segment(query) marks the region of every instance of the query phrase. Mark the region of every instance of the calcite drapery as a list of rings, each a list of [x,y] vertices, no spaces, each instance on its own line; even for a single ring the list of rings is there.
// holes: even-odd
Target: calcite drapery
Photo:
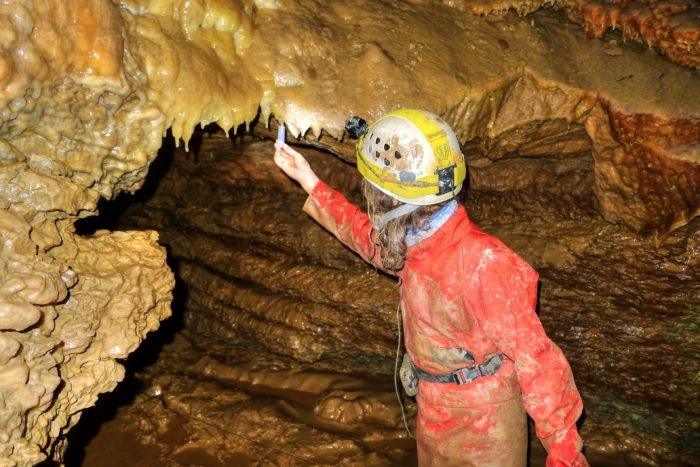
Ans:
[[[256,34],[249,50],[257,57],[277,57],[255,62],[251,69],[264,88],[261,110],[263,122],[272,114],[286,123],[294,134],[314,133],[306,137],[318,139],[323,131],[340,138],[345,117],[355,113],[371,119],[396,106],[430,108],[445,117],[463,142],[479,140],[481,148],[492,159],[514,156],[521,145],[532,146],[527,140],[559,140],[576,152],[592,142],[595,167],[595,199],[607,221],[623,223],[636,231],[658,234],[658,239],[697,216],[700,208],[700,194],[697,144],[700,140],[700,100],[692,90],[697,86],[697,72],[679,67],[640,47],[627,46],[621,54],[609,54],[609,43],[587,40],[580,28],[542,11],[522,19],[506,18],[481,19],[422,1],[409,8],[394,8],[381,4],[357,4],[351,8],[333,1],[325,9],[299,5],[291,10],[265,10],[258,13]],[[441,24],[450,35],[431,35],[435,24]],[[346,79],[357,74],[362,69],[362,79]],[[376,17],[392,18],[379,24]],[[531,149],[530,157],[542,155]],[[570,131],[585,128],[585,134]],[[388,33],[392,40],[381,40]]]
[[[513,9],[520,14],[531,13],[544,6],[551,6],[556,9],[565,11],[569,19],[583,26],[588,37],[602,39],[608,32],[618,30],[622,41],[635,40],[657,49],[671,60],[682,65],[697,69],[700,65],[700,10],[697,3],[692,0],[611,0],[607,1],[585,0],[443,0],[442,3],[481,15],[502,15]],[[621,49],[617,46],[618,38],[609,40],[611,46],[606,53],[613,54],[621,54]]]

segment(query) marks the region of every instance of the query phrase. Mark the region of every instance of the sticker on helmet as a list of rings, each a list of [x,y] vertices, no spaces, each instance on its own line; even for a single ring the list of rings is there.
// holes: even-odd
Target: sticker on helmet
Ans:
[[[399,173],[399,180],[404,183],[408,183],[415,182],[415,181],[417,177],[415,173],[414,172],[406,171],[402,171],[400,172]]]

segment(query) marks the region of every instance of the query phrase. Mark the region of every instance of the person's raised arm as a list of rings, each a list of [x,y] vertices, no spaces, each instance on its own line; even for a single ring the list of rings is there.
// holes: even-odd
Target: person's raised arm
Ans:
[[[274,160],[277,166],[286,174],[291,178],[298,182],[304,191],[310,194],[315,186],[318,182],[319,178],[311,168],[307,160],[299,153],[283,142],[279,140],[275,142],[275,149]]]
[[[278,140],[275,144],[275,150],[274,161],[288,176],[298,182],[309,195],[303,208],[305,212],[339,239],[343,243],[361,256],[366,261],[382,269],[380,249],[374,243],[375,232],[372,228],[372,223],[366,214],[359,208],[350,202],[340,193],[330,188],[318,178],[303,155],[293,149],[283,142]]]

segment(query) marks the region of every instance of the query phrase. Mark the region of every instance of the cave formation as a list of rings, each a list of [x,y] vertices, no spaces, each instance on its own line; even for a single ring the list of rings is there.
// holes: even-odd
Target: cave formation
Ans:
[[[700,11],[692,0],[587,2],[577,0],[360,2],[271,0],[74,0],[7,1],[0,6],[2,118],[0,125],[0,465],[410,465],[415,463],[415,445],[406,433],[393,381],[397,341],[397,283],[363,263],[300,211],[306,195],[272,164],[275,129],[282,122],[323,179],[361,203],[353,142],[342,134],[343,123],[350,114],[372,119],[396,107],[424,108],[440,115],[455,129],[467,160],[470,184],[462,200],[475,223],[513,248],[541,273],[539,319],[570,361],[586,408],[580,428],[591,465],[693,465],[700,456],[700,222],[697,218],[700,204]],[[543,463],[538,440],[532,439],[531,465]],[[401,394],[410,424],[415,412],[415,401]]]

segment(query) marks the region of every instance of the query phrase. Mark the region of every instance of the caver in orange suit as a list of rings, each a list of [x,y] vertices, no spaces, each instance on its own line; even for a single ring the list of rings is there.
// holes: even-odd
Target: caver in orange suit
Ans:
[[[559,349],[548,339],[535,313],[538,274],[503,243],[479,230],[469,220],[463,207],[454,199],[466,177],[466,166],[455,134],[443,120],[428,112],[403,108],[383,116],[370,127],[364,126],[358,148],[358,169],[369,184],[403,204],[373,220],[317,178],[302,156],[280,142],[276,144],[276,162],[286,173],[296,179],[310,195],[303,209],[366,260],[381,268],[381,253],[375,250],[375,231],[427,204],[442,206],[421,229],[405,233],[407,247],[404,267],[396,273],[401,280],[401,304],[407,351],[419,373],[417,434],[419,463],[423,466],[521,466],[526,464],[527,438],[526,411],[535,421],[537,434],[548,451],[547,466],[587,466],[575,424],[583,408],[568,363]]]
[[[582,442],[574,425],[582,412],[582,403],[567,362],[559,348],[547,337],[535,312],[538,275],[532,268],[498,240],[484,233],[470,222],[463,207],[457,206],[455,212],[429,236],[408,248],[406,264],[399,274],[401,281],[401,303],[407,351],[419,368],[434,373],[448,373],[466,366],[461,349],[468,350],[479,364],[494,354],[503,353],[507,358],[495,374],[479,378],[465,385],[421,381],[418,397],[417,441],[420,466],[521,466],[525,464],[527,445],[526,409],[535,422],[537,434],[548,451],[547,466],[586,466],[586,460],[580,453]],[[320,181],[303,207],[305,211],[365,259],[380,267],[379,257],[368,235],[371,223],[367,215]]]

